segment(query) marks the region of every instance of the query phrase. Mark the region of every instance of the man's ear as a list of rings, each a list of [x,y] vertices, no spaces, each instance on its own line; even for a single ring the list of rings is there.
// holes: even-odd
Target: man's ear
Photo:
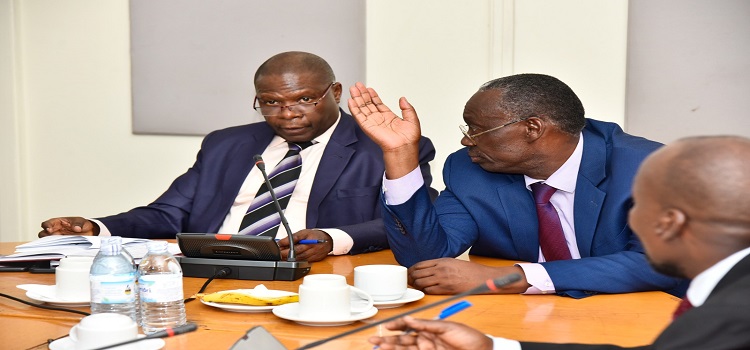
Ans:
[[[531,117],[523,121],[526,129],[526,135],[529,140],[535,140],[542,136],[545,130],[548,125],[546,121],[540,118],[536,117]]]
[[[667,241],[678,238],[682,235],[685,224],[686,224],[687,218],[686,214],[681,210],[673,208],[665,211],[658,221],[657,230],[656,229],[657,234],[662,240]]]
[[[342,84],[338,82],[336,82],[332,88],[332,90],[336,103],[340,103],[341,98],[342,94]]]

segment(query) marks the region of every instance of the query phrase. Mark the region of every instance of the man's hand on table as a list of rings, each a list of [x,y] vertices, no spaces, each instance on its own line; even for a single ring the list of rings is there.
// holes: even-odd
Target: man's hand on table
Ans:
[[[44,229],[37,234],[39,238],[51,235],[83,235],[94,236],[99,234],[99,227],[91,221],[81,217],[61,217],[45,220],[40,226]]]
[[[319,230],[309,229],[305,229],[294,233],[296,259],[303,261],[314,262],[322,260],[333,250],[333,240],[328,234]],[[289,251],[289,238],[286,237],[278,241],[279,246],[281,250],[282,259],[287,259]],[[307,240],[320,240],[326,242],[314,244],[299,244],[299,241],[304,239]]]
[[[526,280],[523,270],[519,266],[497,267],[492,267],[453,258],[441,258],[419,262],[408,269],[408,281],[410,285],[429,294],[456,294],[464,292],[483,284],[488,280],[516,273],[522,277],[520,281],[511,284],[500,289],[499,293],[524,293],[530,286]]]

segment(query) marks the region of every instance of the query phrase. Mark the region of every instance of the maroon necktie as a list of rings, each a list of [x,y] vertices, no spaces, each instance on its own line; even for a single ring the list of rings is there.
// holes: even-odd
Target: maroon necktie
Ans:
[[[693,306],[689,300],[686,295],[686,297],[682,299],[682,300],[673,314],[673,320],[692,308],[693,308]]]
[[[530,185],[535,200],[539,225],[539,243],[543,254],[546,261],[564,260],[571,259],[571,255],[562,228],[559,217],[555,208],[549,201],[551,196],[558,190],[542,182],[538,182]]]

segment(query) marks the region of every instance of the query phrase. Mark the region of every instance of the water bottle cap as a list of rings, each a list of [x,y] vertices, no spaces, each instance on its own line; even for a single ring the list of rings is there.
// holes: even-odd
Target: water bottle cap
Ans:
[[[164,241],[150,241],[147,243],[148,251],[163,251],[167,250],[168,242]]]
[[[121,251],[122,238],[118,236],[113,236],[101,239],[100,247],[100,251],[101,251],[109,255],[119,254]]]

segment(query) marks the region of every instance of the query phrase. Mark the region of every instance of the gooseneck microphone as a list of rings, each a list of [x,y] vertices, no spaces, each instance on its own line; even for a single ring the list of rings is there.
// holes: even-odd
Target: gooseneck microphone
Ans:
[[[265,185],[266,185],[272,198],[274,204],[277,211],[280,216],[280,220],[286,231],[289,238],[290,246],[289,252],[288,256],[287,261],[293,262],[296,261],[296,255],[293,236],[291,229],[290,229],[286,218],[278,200],[272,185],[269,179],[265,170],[265,163],[263,160],[261,155],[257,154],[254,157],[256,167],[260,170],[263,176]]]
[[[191,332],[197,330],[197,324],[188,323],[187,324],[159,331],[141,338],[138,338],[118,343],[113,344],[98,348],[93,350],[102,350],[117,347],[150,339],[165,338]]]
[[[485,283],[465,292],[457,294],[448,298],[440,300],[424,306],[411,310],[402,313],[376,322],[370,323],[360,327],[311,343],[298,348],[297,350],[309,349],[339,338],[347,336],[402,317],[411,314],[425,310],[469,295],[484,293],[490,291],[494,292],[502,287],[521,280],[521,276],[516,273],[494,279],[488,279]]]

